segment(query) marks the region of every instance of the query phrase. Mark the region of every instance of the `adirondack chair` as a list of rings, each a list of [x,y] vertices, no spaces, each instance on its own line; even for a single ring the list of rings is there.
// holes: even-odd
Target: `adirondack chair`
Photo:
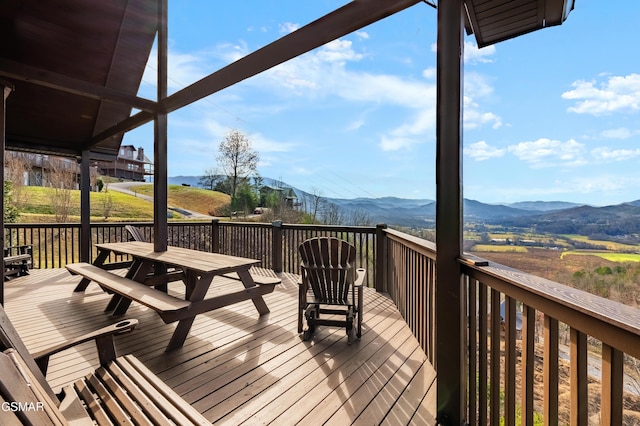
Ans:
[[[145,237],[141,229],[132,225],[126,225],[125,228],[128,232],[130,235],[132,241],[134,241],[147,242]]]
[[[9,277],[27,275],[33,266],[33,254],[31,245],[19,245],[21,246],[5,247],[3,252],[4,258],[4,276],[5,280]]]
[[[303,339],[308,340],[312,338],[317,325],[324,325],[345,327],[348,338],[348,343],[352,343],[356,338],[360,338],[362,333],[363,285],[366,274],[364,269],[355,267],[356,252],[355,247],[346,241],[331,237],[319,237],[306,240],[298,248],[301,256],[301,276],[299,286],[298,334],[303,332],[303,315],[306,320],[308,328],[304,331]],[[335,318],[343,315],[344,319]]]
[[[137,320],[127,320],[63,343],[34,355],[30,354],[1,306],[0,307],[0,416],[0,425],[85,425],[142,424],[155,425],[174,424],[178,425],[211,424],[208,420],[188,404],[132,355],[117,357],[112,335],[132,330],[137,324]],[[47,382],[45,377],[49,356],[73,346],[95,339],[101,366],[93,372],[65,388],[57,395]]]

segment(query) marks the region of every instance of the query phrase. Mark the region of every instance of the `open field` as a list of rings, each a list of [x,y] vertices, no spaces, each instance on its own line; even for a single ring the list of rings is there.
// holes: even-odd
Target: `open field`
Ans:
[[[636,245],[625,244],[616,242],[601,240],[593,240],[586,236],[570,234],[562,235],[569,240],[574,240],[579,242],[583,242],[594,245],[598,245],[604,247],[608,250],[616,251],[621,252],[631,252],[640,251],[640,246]]]
[[[528,249],[523,246],[502,245],[480,244],[476,244],[473,248],[474,252],[484,253],[488,252],[503,253],[527,253]]]
[[[591,251],[585,251],[573,250],[571,251],[566,251],[561,253],[561,259],[568,255],[589,256],[595,256],[614,262],[640,262],[640,254],[630,253],[617,253],[613,252]]]
[[[579,255],[571,254],[562,256],[562,251],[545,249],[529,248],[527,253],[507,252],[474,252],[477,256],[539,276],[565,284],[570,284],[574,273],[583,270],[591,271],[603,266],[616,267],[617,263],[597,256],[589,255]]]

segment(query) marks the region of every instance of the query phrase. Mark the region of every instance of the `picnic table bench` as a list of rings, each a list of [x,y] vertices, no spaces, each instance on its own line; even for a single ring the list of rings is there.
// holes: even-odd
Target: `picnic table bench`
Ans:
[[[267,314],[269,310],[262,296],[274,291],[276,285],[282,281],[278,278],[253,275],[248,271],[258,260],[198,251],[171,246],[164,252],[155,252],[151,243],[134,241],[130,242],[96,244],[100,252],[94,264],[83,263],[66,265],[67,269],[72,273],[84,277],[74,291],[83,292],[91,281],[114,294],[105,311],[113,311],[113,315],[123,315],[134,300],[156,311],[165,323],[179,322],[168,345],[167,351],[181,347],[184,343],[196,315],[250,299],[260,315]],[[184,300],[166,293],[166,287],[162,285],[155,288],[150,286],[163,280],[163,275],[149,276],[150,271],[156,268],[161,263],[166,271],[170,268],[179,270],[185,285],[185,295]],[[213,297],[205,297],[216,275],[241,281],[243,289],[229,292]],[[108,271],[110,267],[106,262],[110,253],[130,255],[133,259],[126,276],[122,277]]]

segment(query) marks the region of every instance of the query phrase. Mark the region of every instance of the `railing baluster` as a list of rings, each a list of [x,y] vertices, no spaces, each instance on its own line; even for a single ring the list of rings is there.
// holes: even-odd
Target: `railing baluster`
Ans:
[[[500,293],[496,290],[492,288],[490,294],[490,318],[491,324],[490,328],[491,332],[490,339],[490,402],[490,424],[496,426],[500,424],[500,395],[501,359],[500,355],[501,329],[500,306]]]
[[[477,363],[478,361],[478,336],[477,332],[478,328],[478,302],[478,298],[477,291],[478,283],[468,277],[464,277],[465,285],[467,289],[467,311],[468,345],[468,365],[464,375],[468,378],[468,402],[467,418],[469,424],[477,424],[478,387]]]
[[[623,356],[622,352],[606,344],[602,344],[602,370],[601,393],[601,416],[600,423],[604,425],[621,425],[623,409],[622,401],[623,379]]]
[[[571,425],[576,426],[588,424],[588,402],[587,351],[587,339],[585,334],[571,327],[570,332],[570,383],[572,391],[571,395],[570,418]]]
[[[514,299],[508,296],[505,296],[505,389],[505,424],[510,425],[515,425],[516,389],[516,331],[517,326],[516,321],[516,303]]]
[[[559,343],[558,320],[557,320],[545,314],[544,321],[544,364],[543,368],[544,398],[544,410],[545,424],[557,424],[558,416],[558,359]]]
[[[479,287],[478,296],[478,308],[479,316],[478,323],[479,327],[478,334],[479,338],[478,347],[478,400],[478,424],[486,424],[488,417],[488,375],[488,319],[488,303],[487,299],[488,295],[487,287],[479,281],[476,281]],[[476,374],[475,372],[470,374]]]
[[[523,426],[533,426],[534,422],[534,407],[533,403],[534,399],[535,343],[535,309],[525,305],[523,308],[521,347],[521,420]]]

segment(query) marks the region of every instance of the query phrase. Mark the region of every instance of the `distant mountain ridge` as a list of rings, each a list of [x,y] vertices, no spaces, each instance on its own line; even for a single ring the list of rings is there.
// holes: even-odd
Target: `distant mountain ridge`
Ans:
[[[561,234],[578,233],[584,235],[600,234],[612,236],[623,236],[633,234],[640,234],[640,200],[633,201],[612,206],[598,207],[560,201],[530,201],[507,204],[489,204],[465,198],[463,208],[465,221],[469,223],[483,223],[524,228],[534,228],[539,232],[547,232]],[[350,199],[323,197],[327,202],[334,204],[348,217],[355,212],[365,212],[373,223],[386,223],[390,225],[417,227],[432,227],[435,219],[435,201],[430,199],[408,199],[391,196],[377,198],[368,198],[362,197]],[[263,177],[265,184],[274,186],[278,185],[293,189],[300,200],[310,199],[312,195],[285,183]],[[199,187],[199,176],[177,176],[168,178],[169,184],[185,184]]]

